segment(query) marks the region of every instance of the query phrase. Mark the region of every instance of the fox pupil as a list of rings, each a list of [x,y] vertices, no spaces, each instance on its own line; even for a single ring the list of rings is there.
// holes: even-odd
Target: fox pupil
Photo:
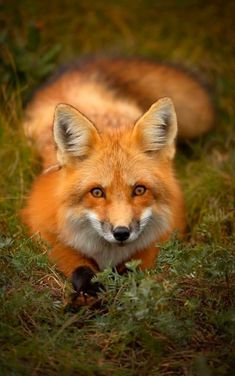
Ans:
[[[139,185],[135,187],[133,193],[134,196],[139,196],[143,195],[146,191],[146,187],[142,185]]]
[[[98,188],[93,188],[91,191],[91,195],[92,193],[93,197],[99,198],[104,197],[104,193],[103,193],[102,189]]]

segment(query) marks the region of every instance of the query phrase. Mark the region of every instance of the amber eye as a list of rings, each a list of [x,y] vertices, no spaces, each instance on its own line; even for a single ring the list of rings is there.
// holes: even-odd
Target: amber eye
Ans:
[[[95,189],[94,187],[91,191],[91,195],[92,193],[93,197],[98,198],[104,197],[104,193],[102,189],[97,187]]]
[[[146,187],[142,185],[138,185],[134,188],[133,193],[134,196],[139,196],[143,195],[146,191]]]

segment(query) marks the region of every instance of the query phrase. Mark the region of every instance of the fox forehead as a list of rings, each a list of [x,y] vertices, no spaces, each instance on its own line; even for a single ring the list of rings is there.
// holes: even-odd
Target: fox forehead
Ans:
[[[156,161],[154,166],[152,159],[138,153],[134,153],[130,150],[126,151],[121,148],[117,149],[113,148],[109,151],[106,150],[100,151],[98,155],[94,155],[87,159],[72,167],[72,176],[71,183],[74,187],[78,187],[82,190],[91,188],[97,185],[104,188],[117,189],[117,191],[121,191],[123,187],[132,187],[136,184],[144,183],[147,185],[152,186],[156,180]]]

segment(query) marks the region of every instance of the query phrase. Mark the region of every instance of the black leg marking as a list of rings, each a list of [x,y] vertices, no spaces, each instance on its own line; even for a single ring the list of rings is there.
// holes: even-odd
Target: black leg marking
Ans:
[[[96,296],[98,292],[104,290],[104,286],[101,283],[97,282],[91,282],[92,278],[96,275],[95,274],[91,269],[91,268],[84,266],[75,269],[72,275],[72,284],[74,289],[77,293],[81,293],[86,294],[92,296]]]

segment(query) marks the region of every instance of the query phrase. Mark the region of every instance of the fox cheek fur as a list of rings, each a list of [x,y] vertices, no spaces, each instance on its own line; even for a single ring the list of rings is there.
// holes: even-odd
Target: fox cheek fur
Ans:
[[[157,213],[150,207],[144,210],[139,220],[133,219],[128,227],[121,224],[115,227],[108,221],[100,220],[96,213],[89,210],[83,216],[78,217],[73,209],[68,209],[66,217],[66,221],[61,232],[61,236],[63,239],[67,239],[67,243],[78,249],[83,249],[89,254],[99,252],[100,246],[115,250],[119,246],[133,248],[133,245],[136,250],[147,247],[150,244],[159,236],[170,229],[172,220],[171,215],[170,208],[165,205],[159,208]]]
[[[114,267],[127,260],[133,255],[142,250],[147,248],[154,242],[156,238],[161,238],[162,235],[170,231],[172,220],[172,215],[169,207],[163,205],[155,215],[149,207],[143,213],[140,220],[132,222],[130,234],[129,238],[124,241],[117,241],[113,234],[113,229],[110,223],[104,222],[99,220],[96,214],[90,211],[79,218],[73,209],[69,209],[67,213],[67,219],[60,231],[59,239],[75,249],[81,250],[82,253],[95,260],[101,271],[106,267]]]

